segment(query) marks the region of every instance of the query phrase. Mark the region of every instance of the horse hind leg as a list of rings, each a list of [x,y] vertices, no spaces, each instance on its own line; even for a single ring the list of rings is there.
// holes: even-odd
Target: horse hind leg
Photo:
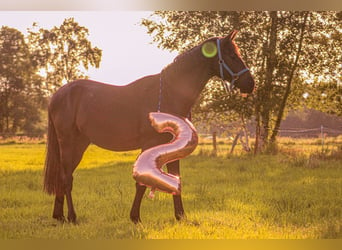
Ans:
[[[67,203],[68,209],[68,221],[75,224],[76,222],[76,213],[74,207],[71,193],[72,191],[73,178],[72,174],[68,175],[67,176],[66,181],[66,185],[65,190]]]
[[[63,183],[68,210],[68,214],[67,218],[69,222],[76,223],[76,213],[74,208],[72,196],[73,178],[73,173],[77,166],[81,160],[84,152],[89,145],[89,141],[84,137],[77,135],[79,136],[68,137],[70,138],[74,138],[73,140],[69,140],[61,143],[61,165],[63,169],[65,174]],[[64,201],[64,196],[63,199]]]
[[[53,216],[52,216],[53,218],[59,220],[57,221],[65,222],[64,211],[63,213],[64,199],[64,195],[56,195],[55,198],[54,205]]]

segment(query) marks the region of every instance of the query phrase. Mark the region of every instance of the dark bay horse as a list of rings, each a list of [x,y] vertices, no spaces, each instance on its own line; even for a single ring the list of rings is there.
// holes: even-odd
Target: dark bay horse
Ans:
[[[65,196],[67,201],[68,211],[68,220],[76,223],[76,216],[71,195],[73,179],[73,173],[90,143],[112,151],[125,151],[139,149],[144,150],[168,142],[171,138],[170,134],[159,134],[153,129],[148,118],[150,112],[159,111],[186,117],[205,85],[211,77],[216,76],[235,83],[242,93],[252,93],[255,83],[251,74],[242,60],[234,40],[237,31],[232,31],[228,36],[221,38],[211,38],[190,50],[180,55],[160,73],[142,78],[124,86],[116,86],[88,80],[76,80],[61,87],[51,98],[48,111],[48,137],[44,179],[44,188],[47,193],[55,195],[53,218],[64,221],[63,207]],[[130,215],[131,220],[136,223],[140,221],[140,206],[146,187],[136,184],[136,192]],[[176,220],[184,217],[184,211],[180,195],[173,195]],[[175,176],[180,176],[179,160],[167,164],[167,171]],[[204,53],[202,47],[208,42],[217,46],[218,53]]]

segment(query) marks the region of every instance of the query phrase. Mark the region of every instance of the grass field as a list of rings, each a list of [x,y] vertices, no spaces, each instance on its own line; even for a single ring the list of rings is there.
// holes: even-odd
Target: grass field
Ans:
[[[132,177],[132,166],[139,152],[116,153],[90,146],[74,175],[74,201],[78,219],[78,225],[58,223],[51,218],[54,198],[42,192],[42,174],[45,150],[45,145],[41,143],[7,143],[0,145],[0,239],[199,239],[303,239],[342,238],[342,156],[334,151],[340,143],[327,145],[323,156],[319,142],[305,141],[298,143],[288,140],[283,143],[280,152],[276,155],[262,155],[254,156],[237,153],[231,157],[226,155],[227,148],[223,144],[219,144],[219,153],[217,157],[210,156],[210,145],[201,145],[192,156],[182,160],[182,168],[183,200],[187,216],[184,221],[179,222],[174,219],[171,195],[157,192],[153,201],[146,196],[143,201],[141,210],[142,224],[135,225],[129,221],[129,213],[134,194],[134,181]]]

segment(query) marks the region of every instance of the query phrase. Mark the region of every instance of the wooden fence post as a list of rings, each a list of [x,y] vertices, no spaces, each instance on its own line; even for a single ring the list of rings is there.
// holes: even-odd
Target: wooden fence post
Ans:
[[[212,135],[213,150],[213,154],[216,155],[217,155],[217,138],[216,140],[217,133],[215,130]]]

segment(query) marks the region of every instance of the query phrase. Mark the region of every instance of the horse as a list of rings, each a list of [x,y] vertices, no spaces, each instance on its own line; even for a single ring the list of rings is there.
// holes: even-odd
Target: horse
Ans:
[[[148,149],[169,142],[173,137],[168,133],[158,133],[152,127],[148,118],[149,113],[157,111],[168,113],[183,117],[188,116],[194,103],[210,78],[217,76],[224,81],[230,81],[243,93],[253,93],[255,82],[251,73],[242,59],[234,39],[237,31],[233,30],[227,36],[210,38],[189,50],[177,56],[172,63],[166,66],[160,73],[144,77],[126,85],[118,86],[85,79],[81,79],[70,82],[59,88],[51,97],[48,107],[48,127],[46,156],[44,170],[44,191],[55,197],[52,217],[60,221],[66,221],[63,211],[65,197],[67,202],[68,214],[67,218],[70,223],[76,223],[76,215],[72,197],[73,173],[90,143],[111,151],[126,151],[139,149],[143,152]],[[136,191],[130,214],[131,222],[140,223],[140,207],[146,187],[136,182]],[[185,216],[181,195],[173,195],[175,219],[180,220]],[[180,176],[180,168],[179,159],[166,164],[167,172],[176,176]],[[208,54],[203,51],[204,45],[214,43],[214,53]]]

